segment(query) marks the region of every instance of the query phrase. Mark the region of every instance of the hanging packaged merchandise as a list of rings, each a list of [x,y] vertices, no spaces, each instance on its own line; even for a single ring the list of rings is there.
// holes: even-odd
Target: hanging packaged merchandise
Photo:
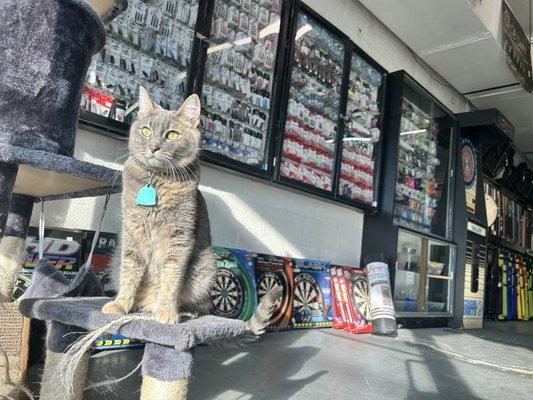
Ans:
[[[287,108],[281,159],[280,177],[326,191],[332,190],[337,135],[341,104],[340,102],[344,61],[346,49],[343,41],[337,36],[305,12],[301,11],[298,15],[294,49],[294,60],[291,72],[291,86]]]
[[[504,260],[504,255],[500,252],[498,258],[498,263],[500,270],[500,280],[498,286],[501,292],[501,304],[498,316],[497,317],[498,320],[503,320],[507,319],[508,309],[507,311],[508,293],[507,295],[508,289],[508,284],[507,269]]]
[[[291,323],[292,309],[294,295],[292,258],[280,257],[262,254],[258,254],[255,260],[255,267],[256,289],[258,301],[268,292],[277,286],[282,287],[282,293],[281,300],[277,303],[275,311],[273,313],[267,330],[273,331],[280,330],[284,330],[290,328]]]
[[[128,11],[111,23],[108,28],[106,47],[93,58],[87,74],[86,85],[92,92],[91,108],[81,107],[96,114],[122,122],[131,121],[131,115],[126,115],[126,110],[130,109],[137,100],[139,85],[144,86],[150,93],[157,104],[167,109],[177,109],[184,99],[194,37],[198,4],[198,0],[183,1],[169,0],[153,2],[148,5],[140,0],[129,1]]]
[[[333,318],[330,281],[331,277],[330,272],[330,264],[327,262],[299,259],[295,259],[293,271],[294,273],[294,292],[292,318],[292,322],[293,326],[299,328],[322,327],[331,327]]]
[[[529,319],[533,319],[533,264],[530,259],[530,262],[527,269],[527,295],[528,309],[528,313]]]
[[[279,35],[280,7],[262,8],[255,2],[243,1],[241,6],[232,1],[216,0],[211,29],[212,33],[203,82],[202,97],[202,113],[200,122],[203,148],[213,153],[221,154],[233,160],[262,169],[266,168],[266,156],[268,137],[271,100],[274,78],[274,61]],[[281,0],[274,0],[273,4],[281,5]]]
[[[518,273],[518,294],[517,292],[518,303],[517,318],[520,320],[525,320],[529,319],[529,313],[527,301],[527,287],[526,266],[522,259],[518,257],[517,261]]]
[[[395,316],[395,312],[391,290],[389,269],[387,264],[381,261],[372,261],[375,259],[383,259],[379,256],[377,257],[369,257],[367,261],[366,271],[370,292],[371,318],[373,328],[373,333],[377,335],[397,337],[397,326]]]

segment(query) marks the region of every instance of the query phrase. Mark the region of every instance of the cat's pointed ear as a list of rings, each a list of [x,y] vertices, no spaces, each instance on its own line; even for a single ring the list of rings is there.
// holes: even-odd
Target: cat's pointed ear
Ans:
[[[138,115],[141,117],[145,116],[152,112],[154,109],[153,103],[152,102],[147,91],[146,90],[143,86],[139,86],[139,108]]]
[[[197,127],[200,121],[201,104],[199,98],[197,94],[193,94],[186,99],[182,105],[176,112],[180,119],[184,119],[190,123],[193,127]]]
[[[156,103],[152,103],[153,106],[155,111],[166,111],[165,108],[160,105]]]

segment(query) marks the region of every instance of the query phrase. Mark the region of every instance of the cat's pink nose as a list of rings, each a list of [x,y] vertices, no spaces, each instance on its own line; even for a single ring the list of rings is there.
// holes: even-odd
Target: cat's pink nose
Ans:
[[[149,146],[150,151],[153,153],[155,153],[160,150],[160,147],[157,147]]]

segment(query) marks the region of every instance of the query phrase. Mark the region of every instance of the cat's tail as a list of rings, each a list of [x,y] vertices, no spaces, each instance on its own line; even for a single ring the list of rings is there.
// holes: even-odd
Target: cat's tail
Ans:
[[[276,308],[278,303],[281,299],[282,293],[282,286],[276,286],[265,294],[261,299],[257,307],[255,312],[249,320],[245,322],[245,329],[242,334],[232,339],[209,343],[212,345],[225,347],[230,346],[230,347],[242,345],[256,340],[260,336],[265,333],[265,330]]]
[[[261,299],[255,312],[249,320],[245,324],[245,328],[246,332],[251,333],[256,336],[259,336],[263,334],[277,305],[281,298],[282,294],[282,286],[276,286],[264,295]]]

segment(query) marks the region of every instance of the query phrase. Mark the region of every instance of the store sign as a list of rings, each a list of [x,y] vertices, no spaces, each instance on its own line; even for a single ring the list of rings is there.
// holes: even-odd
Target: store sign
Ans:
[[[504,0],[502,4],[503,24],[502,45],[506,55],[506,61],[508,66],[527,92],[533,92],[532,66],[531,61],[531,45],[528,37],[517,20],[508,4]]]

